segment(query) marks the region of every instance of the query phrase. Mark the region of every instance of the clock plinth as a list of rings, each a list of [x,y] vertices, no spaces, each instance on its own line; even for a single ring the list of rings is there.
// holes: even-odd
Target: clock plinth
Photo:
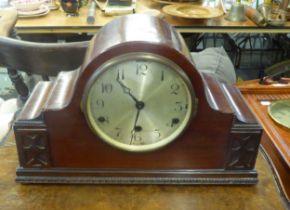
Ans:
[[[71,72],[61,72],[55,81],[39,83],[26,104],[14,126],[20,165],[17,170],[17,181],[23,183],[89,183],[112,184],[253,184],[257,182],[257,174],[254,168],[261,134],[261,129],[236,88],[222,84],[209,75],[198,73],[190,59],[188,51],[180,35],[170,26],[162,20],[144,15],[133,15],[120,18],[105,26],[91,42],[82,69]],[[114,40],[107,37],[114,34]]]

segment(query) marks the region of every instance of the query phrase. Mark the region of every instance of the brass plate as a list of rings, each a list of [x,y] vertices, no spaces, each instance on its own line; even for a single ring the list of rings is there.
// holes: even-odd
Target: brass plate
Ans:
[[[162,4],[166,4],[170,5],[177,4],[183,4],[196,3],[200,3],[203,1],[201,0],[175,0],[177,1],[173,0],[153,0],[154,2]]]
[[[168,5],[163,8],[163,11],[167,14],[178,17],[193,19],[205,19],[218,17],[223,15],[223,11],[217,8],[213,8],[209,7],[196,5],[186,4],[176,4],[172,5]]]
[[[285,127],[290,129],[290,99],[286,99],[288,100],[281,100],[273,102],[271,104],[268,108],[268,112],[272,119],[279,124]]]

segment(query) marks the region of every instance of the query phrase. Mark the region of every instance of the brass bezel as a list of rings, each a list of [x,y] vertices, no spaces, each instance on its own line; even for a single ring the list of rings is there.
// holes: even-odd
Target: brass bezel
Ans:
[[[89,80],[85,88],[84,94],[81,103],[86,120],[88,124],[92,131],[104,141],[109,144],[119,149],[132,152],[141,152],[152,151],[161,148],[166,145],[175,140],[186,128],[190,122],[192,118],[196,115],[197,109],[197,105],[198,101],[194,93],[194,91],[190,81],[188,77],[185,73],[177,64],[170,60],[162,56],[151,53],[143,52],[138,52],[134,53],[130,53],[121,55],[113,58],[104,63],[98,68],[95,71]],[[187,96],[190,102],[188,106],[188,111],[185,118],[182,123],[174,133],[168,137],[154,144],[146,145],[130,145],[122,143],[114,139],[109,136],[99,128],[94,121],[92,115],[89,111],[90,107],[90,99],[89,97],[91,88],[98,77],[100,77],[109,67],[125,61],[131,60],[132,59],[150,59],[155,61],[160,62],[174,69],[184,82],[187,88]]]

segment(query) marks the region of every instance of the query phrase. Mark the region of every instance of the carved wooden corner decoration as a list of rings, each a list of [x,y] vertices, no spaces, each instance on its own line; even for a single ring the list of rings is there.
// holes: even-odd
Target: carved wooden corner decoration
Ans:
[[[33,129],[18,129],[16,133],[16,139],[18,147],[18,152],[21,153],[20,160],[21,165],[27,167],[36,168],[43,167],[47,167],[51,166],[50,155],[48,144],[47,134],[45,129],[41,129],[37,130]]]
[[[257,154],[257,150],[259,146],[259,140],[261,137],[261,130],[253,130],[252,133],[246,132],[241,129],[240,128],[238,132],[236,129],[233,129],[231,134],[230,136],[232,144],[229,150],[229,157],[226,166],[227,169],[242,170],[242,169],[247,170],[253,169],[255,162]]]

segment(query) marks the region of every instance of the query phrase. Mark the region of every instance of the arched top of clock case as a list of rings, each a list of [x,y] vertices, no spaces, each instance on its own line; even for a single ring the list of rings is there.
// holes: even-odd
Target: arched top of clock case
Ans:
[[[181,67],[190,79],[194,90],[197,97],[203,102],[205,95],[204,86],[201,75],[196,69],[191,59],[189,51],[180,34],[176,32],[176,30],[162,19],[146,15],[139,14],[137,15],[130,15],[119,18],[111,22],[102,28],[99,32],[91,41],[82,67],[81,74],[76,87],[80,97],[84,93],[85,87],[87,83],[95,71],[103,64],[113,58],[128,53],[132,53],[141,52],[155,54],[166,58],[172,61]]]
[[[189,51],[180,38],[176,30],[162,19],[147,15],[141,14],[136,14],[132,15],[123,16],[114,20],[108,24],[103,27],[99,32],[91,41],[87,55],[86,62],[90,62],[93,58],[108,50],[110,48],[120,44],[140,42],[150,43],[154,43],[158,45],[164,45],[169,46],[185,54],[189,57]]]

